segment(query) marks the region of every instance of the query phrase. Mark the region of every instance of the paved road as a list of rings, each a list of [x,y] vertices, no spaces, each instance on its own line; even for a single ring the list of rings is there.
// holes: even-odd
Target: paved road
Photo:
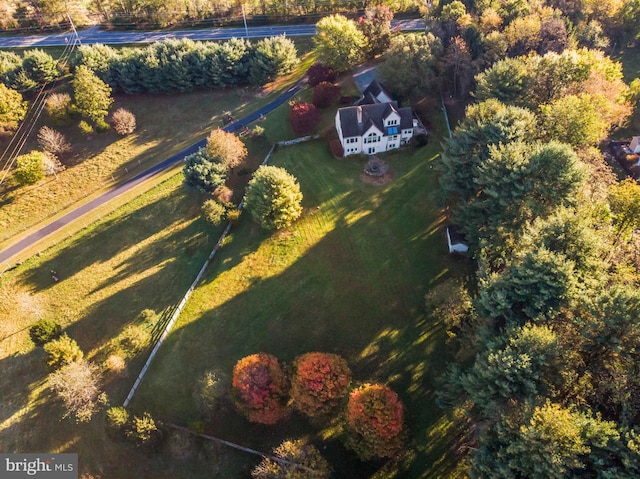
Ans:
[[[315,25],[289,25],[285,26],[273,26],[251,27],[246,30],[242,28],[216,28],[200,30],[150,31],[104,31],[94,27],[79,32],[81,44],[93,44],[97,43],[108,44],[137,43],[146,43],[174,38],[189,38],[193,40],[225,40],[235,37],[260,38],[284,34],[288,36],[310,36],[315,34]],[[15,47],[30,47],[59,46],[67,44],[71,38],[70,33],[64,34],[52,34],[25,36],[16,36],[0,37],[0,48]],[[392,27],[403,31],[424,30],[425,22],[421,19],[414,19],[410,20],[392,20]]]
[[[181,161],[188,155],[195,152],[206,144],[206,140],[202,140],[136,176],[117,186],[100,196],[77,208],[14,244],[0,253],[0,272],[4,270],[7,262],[18,254],[42,239],[59,230],[73,221],[122,194],[130,190],[141,183],[157,175]],[[292,86],[267,105],[241,119],[226,126],[224,130],[230,132],[236,132],[252,122],[272,111],[293,97],[304,85],[307,79],[303,79]]]

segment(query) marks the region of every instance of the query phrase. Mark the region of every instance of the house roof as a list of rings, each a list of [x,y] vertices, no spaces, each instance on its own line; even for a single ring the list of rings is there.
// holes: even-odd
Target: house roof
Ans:
[[[463,233],[462,233],[457,225],[452,225],[447,227],[447,232],[449,236],[452,245],[459,244],[466,244],[466,239]]]
[[[409,129],[413,127],[413,118],[411,108],[407,107],[399,109],[396,101],[385,103],[367,104],[359,106],[353,106],[339,109],[338,111],[343,138],[361,136],[373,126],[382,132],[384,137],[392,134],[398,134],[403,129]],[[400,123],[398,131],[391,133],[384,126],[384,120],[393,113],[397,113],[400,117]],[[359,113],[360,110],[361,122],[358,121]]]
[[[363,92],[363,97],[358,103],[358,105],[365,105],[372,104],[381,103],[380,96],[383,95],[390,99],[393,98],[391,94],[379,81],[374,79],[367,87]]]

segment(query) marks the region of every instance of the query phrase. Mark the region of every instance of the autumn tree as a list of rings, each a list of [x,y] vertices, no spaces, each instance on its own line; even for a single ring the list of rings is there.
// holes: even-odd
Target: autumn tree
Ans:
[[[94,74],[86,67],[81,65],[76,70],[73,81],[73,87],[75,104],[81,115],[97,124],[104,123],[104,120],[108,113],[109,108],[113,102],[111,95],[111,88]]]
[[[334,69],[328,66],[318,62],[315,62],[307,71],[308,82],[310,86],[314,87],[323,82],[327,82],[332,84],[336,81],[337,75]]]
[[[213,161],[217,161],[227,168],[233,168],[239,165],[247,157],[247,150],[245,144],[235,134],[227,132],[221,129],[212,130],[207,139],[206,150],[208,155]]]
[[[46,126],[42,126],[38,132],[37,139],[40,146],[43,150],[57,157],[63,155],[71,150],[71,146],[62,133]]]
[[[243,358],[237,362],[233,370],[232,383],[232,397],[239,411],[250,421],[265,424],[274,424],[285,417],[288,411],[286,405],[287,401],[288,385],[287,378],[276,358],[266,353],[258,353]]]
[[[296,102],[291,108],[289,115],[291,125],[295,133],[299,135],[305,135],[311,133],[319,123],[321,118],[319,113],[315,105],[304,102]]]
[[[77,359],[66,364],[59,369],[49,375],[48,381],[50,386],[65,405],[66,410],[65,417],[71,416],[75,418],[77,422],[86,422],[90,420],[97,409],[98,403],[98,397],[100,393],[100,377],[96,366],[85,360],[81,359]]]
[[[5,86],[4,84],[0,83],[0,133],[4,131],[8,132],[12,132],[17,129],[19,122],[23,120],[27,112],[27,102],[23,101],[23,97],[20,93]]]
[[[391,21],[393,18],[393,12],[389,7],[381,5],[372,7],[365,10],[364,16],[358,18],[358,26],[364,35],[365,41],[364,53],[366,58],[372,58],[382,53],[389,47],[391,39]]]
[[[438,86],[438,75],[436,69],[436,65],[443,52],[442,45],[439,39],[432,34],[420,35],[411,33],[392,38],[389,49],[384,54],[385,61],[378,67],[385,82],[402,98],[421,98]]]
[[[340,95],[340,86],[336,85],[326,82],[322,82],[314,87],[313,92],[313,105],[319,108],[324,108],[328,107],[333,104],[339,99]]]
[[[58,339],[54,339],[45,344],[44,349],[48,356],[47,363],[54,368],[58,368],[83,359],[84,354],[75,340],[71,338],[66,334],[61,335]]]
[[[316,447],[301,440],[288,440],[283,442],[273,450],[273,456],[283,460],[283,463],[267,457],[252,470],[251,477],[254,479],[329,479],[331,476],[331,468],[329,464]]]
[[[299,184],[295,178],[282,168],[271,166],[260,166],[248,184],[244,200],[246,209],[250,212],[254,220],[264,228],[269,230],[287,228],[292,222],[299,218],[302,212],[302,195]]]
[[[37,151],[31,151],[31,152],[20,156],[16,158],[16,168],[14,172],[15,178],[20,185],[28,185],[35,184],[45,176],[44,165],[44,153]]]
[[[312,417],[324,414],[337,405],[338,401],[346,395],[351,379],[351,372],[346,361],[340,356],[328,353],[312,352],[297,357],[294,361],[291,382],[291,399],[294,407],[305,414]]]
[[[640,186],[637,181],[630,179],[626,179],[614,185],[609,189],[608,200],[609,206],[613,215],[614,223],[617,233],[617,238],[628,236],[636,229],[640,226]]]
[[[313,38],[314,46],[319,61],[333,68],[339,72],[343,72],[349,69],[357,63],[363,58],[363,49],[366,44],[366,39],[354,21],[348,19],[342,15],[337,14],[322,18],[316,25],[316,34]]]
[[[136,128],[136,118],[134,114],[128,110],[121,107],[116,110],[112,113],[111,119],[113,126],[114,130],[120,135],[124,136],[130,134],[134,132]]]

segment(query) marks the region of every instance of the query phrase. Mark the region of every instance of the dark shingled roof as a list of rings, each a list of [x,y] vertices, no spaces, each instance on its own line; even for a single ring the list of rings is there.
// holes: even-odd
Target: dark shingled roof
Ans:
[[[343,138],[361,136],[374,124],[378,130],[383,131],[383,136],[388,136],[387,130],[384,126],[384,119],[388,117],[392,112],[398,113],[400,117],[399,134],[400,130],[413,128],[413,117],[411,107],[399,108],[396,101],[386,103],[380,103],[357,106],[353,106],[339,109],[339,115],[342,134]],[[358,108],[362,113],[362,122],[358,124]]]
[[[358,103],[358,105],[364,105],[380,103],[380,102],[377,98],[382,92],[390,98],[393,96],[390,93],[381,83],[374,79],[363,92],[363,97]]]

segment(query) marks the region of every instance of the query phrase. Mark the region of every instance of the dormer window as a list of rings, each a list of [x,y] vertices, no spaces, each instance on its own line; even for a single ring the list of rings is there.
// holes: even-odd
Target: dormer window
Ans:
[[[396,119],[390,119],[388,120],[387,121],[387,126],[393,126],[398,125],[398,120]]]

